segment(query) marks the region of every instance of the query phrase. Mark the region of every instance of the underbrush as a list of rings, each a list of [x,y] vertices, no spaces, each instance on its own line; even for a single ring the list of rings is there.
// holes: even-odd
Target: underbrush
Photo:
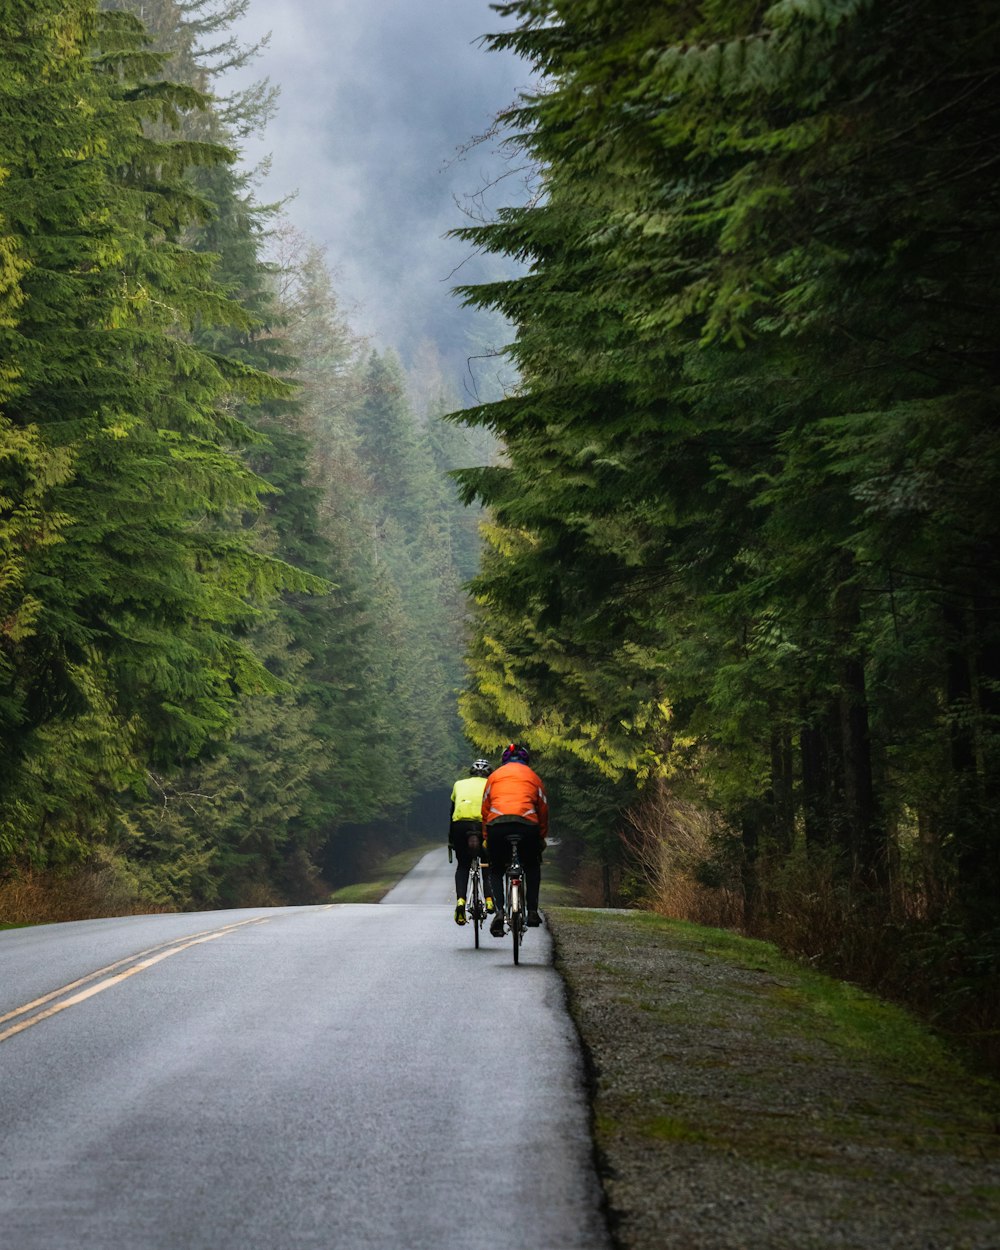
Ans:
[[[112,916],[168,912],[170,908],[152,903],[144,896],[139,882],[121,863],[109,860],[62,870],[36,871],[25,869],[0,881],[0,927],[64,922]]]
[[[663,794],[638,814],[623,841],[640,885],[640,906],[666,917],[726,929],[769,942],[806,965],[873,991],[914,1011],[940,1034],[995,1072],[1000,1071],[1000,923],[991,932],[971,932],[950,917],[946,906],[931,907],[919,883],[897,868],[891,881],[879,890],[844,870],[835,853],[799,847],[780,855],[763,852],[748,866],[739,837],[722,826],[713,814]]]
[[[781,950],[819,969],[870,989],[915,1011],[941,1034],[979,1057],[994,1071],[1000,1071],[1000,931],[971,933],[944,915],[933,915],[888,892],[875,894],[856,879],[840,879],[824,864],[811,865],[799,859],[778,871],[765,864],[757,875],[757,895],[743,932],[774,942]]]

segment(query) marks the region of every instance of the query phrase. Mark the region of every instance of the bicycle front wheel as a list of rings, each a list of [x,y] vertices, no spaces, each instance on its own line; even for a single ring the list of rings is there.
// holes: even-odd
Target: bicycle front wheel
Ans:
[[[479,873],[477,868],[474,874],[472,884],[472,912],[475,948],[480,949],[480,935],[482,908]]]

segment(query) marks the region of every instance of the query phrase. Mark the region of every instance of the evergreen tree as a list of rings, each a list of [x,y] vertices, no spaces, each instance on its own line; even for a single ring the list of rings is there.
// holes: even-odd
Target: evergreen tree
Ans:
[[[18,303],[2,328],[8,383],[2,415],[22,447],[38,449],[41,477],[14,484],[10,510],[41,517],[44,533],[12,572],[22,609],[17,635],[7,638],[2,677],[5,832],[10,849],[46,858],[48,845],[96,831],[116,791],[139,775],[144,761],[162,762],[194,754],[225,727],[237,691],[271,686],[267,671],[235,634],[255,616],[253,602],[280,584],[306,586],[308,578],[250,548],[228,522],[232,513],[253,511],[263,485],[233,451],[253,436],[227,409],[233,395],[278,390],[265,375],[196,347],[189,334],[201,318],[246,325],[247,316],[215,283],[212,259],[193,254],[180,240],[184,229],[207,209],[182,180],[186,167],[227,158],[223,148],[145,135],[146,120],[169,124],[204,101],[189,89],[155,81],[159,60],[145,49],[141,27],[124,13],[102,14],[83,1],[69,5],[8,3],[3,10],[3,41],[4,116],[0,125],[0,212],[21,268]]]
[[[456,691],[448,679],[448,656],[461,656],[460,636],[450,611],[457,596],[448,521],[440,476],[436,475],[430,450],[410,408],[403,371],[394,357],[373,352],[365,365],[353,419],[358,435],[358,457],[367,475],[366,512],[375,542],[374,556],[382,589],[376,607],[389,637],[396,639],[389,656],[389,687],[396,716],[394,754],[413,789],[449,785],[459,764],[461,748],[454,702]]]
[[[527,56],[544,83],[507,116],[519,146],[540,165],[544,195],[461,235],[529,266],[524,277],[468,289],[466,298],[513,320],[521,390],[463,415],[503,438],[506,460],[462,475],[466,497],[486,503],[509,540],[476,585],[487,610],[473,654],[479,672],[496,631],[530,604],[533,647],[504,661],[505,685],[531,692],[531,716],[569,744],[595,738],[606,760],[623,723],[635,726],[638,746],[626,768],[638,779],[649,758],[676,770],[695,752],[701,796],[721,810],[748,864],[805,843],[875,892],[886,890],[914,809],[951,866],[938,888],[973,930],[989,928],[1000,871],[1000,843],[990,834],[996,813],[996,513],[985,503],[997,480],[996,363],[983,332],[995,303],[997,193],[990,174],[996,126],[989,90],[1000,34],[988,4],[946,12],[924,0],[891,7],[850,2],[667,6],[639,0],[604,7],[581,0],[527,0],[498,7],[518,25],[491,41]],[[669,708],[669,730],[644,714],[642,708]]]
[[[311,899],[321,858],[332,872],[343,855],[338,830],[349,822],[373,818],[401,798],[398,778],[378,766],[387,720],[376,675],[366,553],[353,534],[357,506],[352,500],[362,480],[343,418],[356,346],[340,316],[320,254],[274,227],[274,209],[254,202],[252,178],[221,166],[199,173],[196,186],[213,207],[211,219],[188,236],[192,247],[218,256],[217,276],[253,320],[235,328],[204,321],[194,330],[198,342],[233,361],[294,379],[297,396],[241,405],[240,416],[263,438],[249,451],[249,463],[272,489],[264,513],[253,520],[251,544],[327,581],[327,595],[286,594],[282,603],[259,621],[248,638],[282,689],[240,702],[229,736],[203,764],[160,778],[160,790],[139,813],[139,825],[163,855],[199,853],[205,837],[191,843],[185,825],[208,837],[212,858],[200,888],[230,902],[267,898]],[[207,3],[182,8],[165,0],[157,6],[154,24],[158,49],[171,54],[170,67],[193,85],[210,86],[218,72],[198,45],[209,20],[220,35],[236,6]],[[233,128],[250,126],[259,95],[196,120],[192,133],[231,140]],[[264,262],[263,247],[291,242],[290,253],[281,262]],[[253,53],[226,42],[223,67]],[[150,862],[149,870],[163,876],[168,866]],[[169,807],[172,835],[162,837]]]

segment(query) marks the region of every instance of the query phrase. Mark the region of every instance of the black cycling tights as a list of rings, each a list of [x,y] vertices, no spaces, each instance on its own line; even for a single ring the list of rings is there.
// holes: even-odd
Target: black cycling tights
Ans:
[[[537,830],[519,825],[516,831],[520,837],[519,858],[524,869],[526,904],[528,911],[537,911],[539,902],[541,866],[541,844]],[[511,858],[511,847],[504,834],[503,826],[489,825],[488,837],[493,897],[497,900],[503,899],[503,874]]]

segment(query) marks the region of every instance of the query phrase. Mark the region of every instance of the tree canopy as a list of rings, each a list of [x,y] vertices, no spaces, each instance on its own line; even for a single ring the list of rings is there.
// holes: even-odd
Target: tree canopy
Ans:
[[[241,139],[265,123],[275,103],[268,84],[226,96],[217,93],[224,72],[255,54],[228,33],[246,0],[77,0],[31,4],[0,3],[0,875],[98,861],[113,864],[147,902],[176,906],[313,898],[365,854],[366,824],[386,820],[380,836],[391,845],[418,790],[449,785],[462,742],[446,670],[460,651],[460,619],[445,613],[457,587],[450,546],[435,537],[461,509],[456,499],[439,512],[428,424],[415,421],[399,369],[389,415],[378,404],[367,352],[344,321],[320,252],[290,236],[277,207],[256,201],[253,176],[235,163]],[[406,443],[403,481],[373,429],[386,420]],[[419,725],[427,753],[419,767],[385,763],[405,757]]]
[[[520,389],[458,416],[493,430],[505,445],[506,462],[460,474],[465,497],[486,504],[494,518],[492,553],[475,585],[481,607],[464,710],[470,733],[484,746],[504,730],[532,736],[558,764],[570,758],[613,786],[665,779],[720,814],[748,905],[765,904],[763,869],[807,849],[877,895],[902,881],[967,930],[992,932],[1000,873],[997,778],[998,594],[996,359],[997,200],[994,83],[1000,30],[994,6],[825,0],[665,5],[645,1],[528,0],[496,6],[514,25],[490,43],[516,49],[536,69],[539,85],[505,115],[508,142],[538,163],[538,199],[459,232],[473,244],[523,262],[522,277],[463,289],[466,300],[511,318]]]

